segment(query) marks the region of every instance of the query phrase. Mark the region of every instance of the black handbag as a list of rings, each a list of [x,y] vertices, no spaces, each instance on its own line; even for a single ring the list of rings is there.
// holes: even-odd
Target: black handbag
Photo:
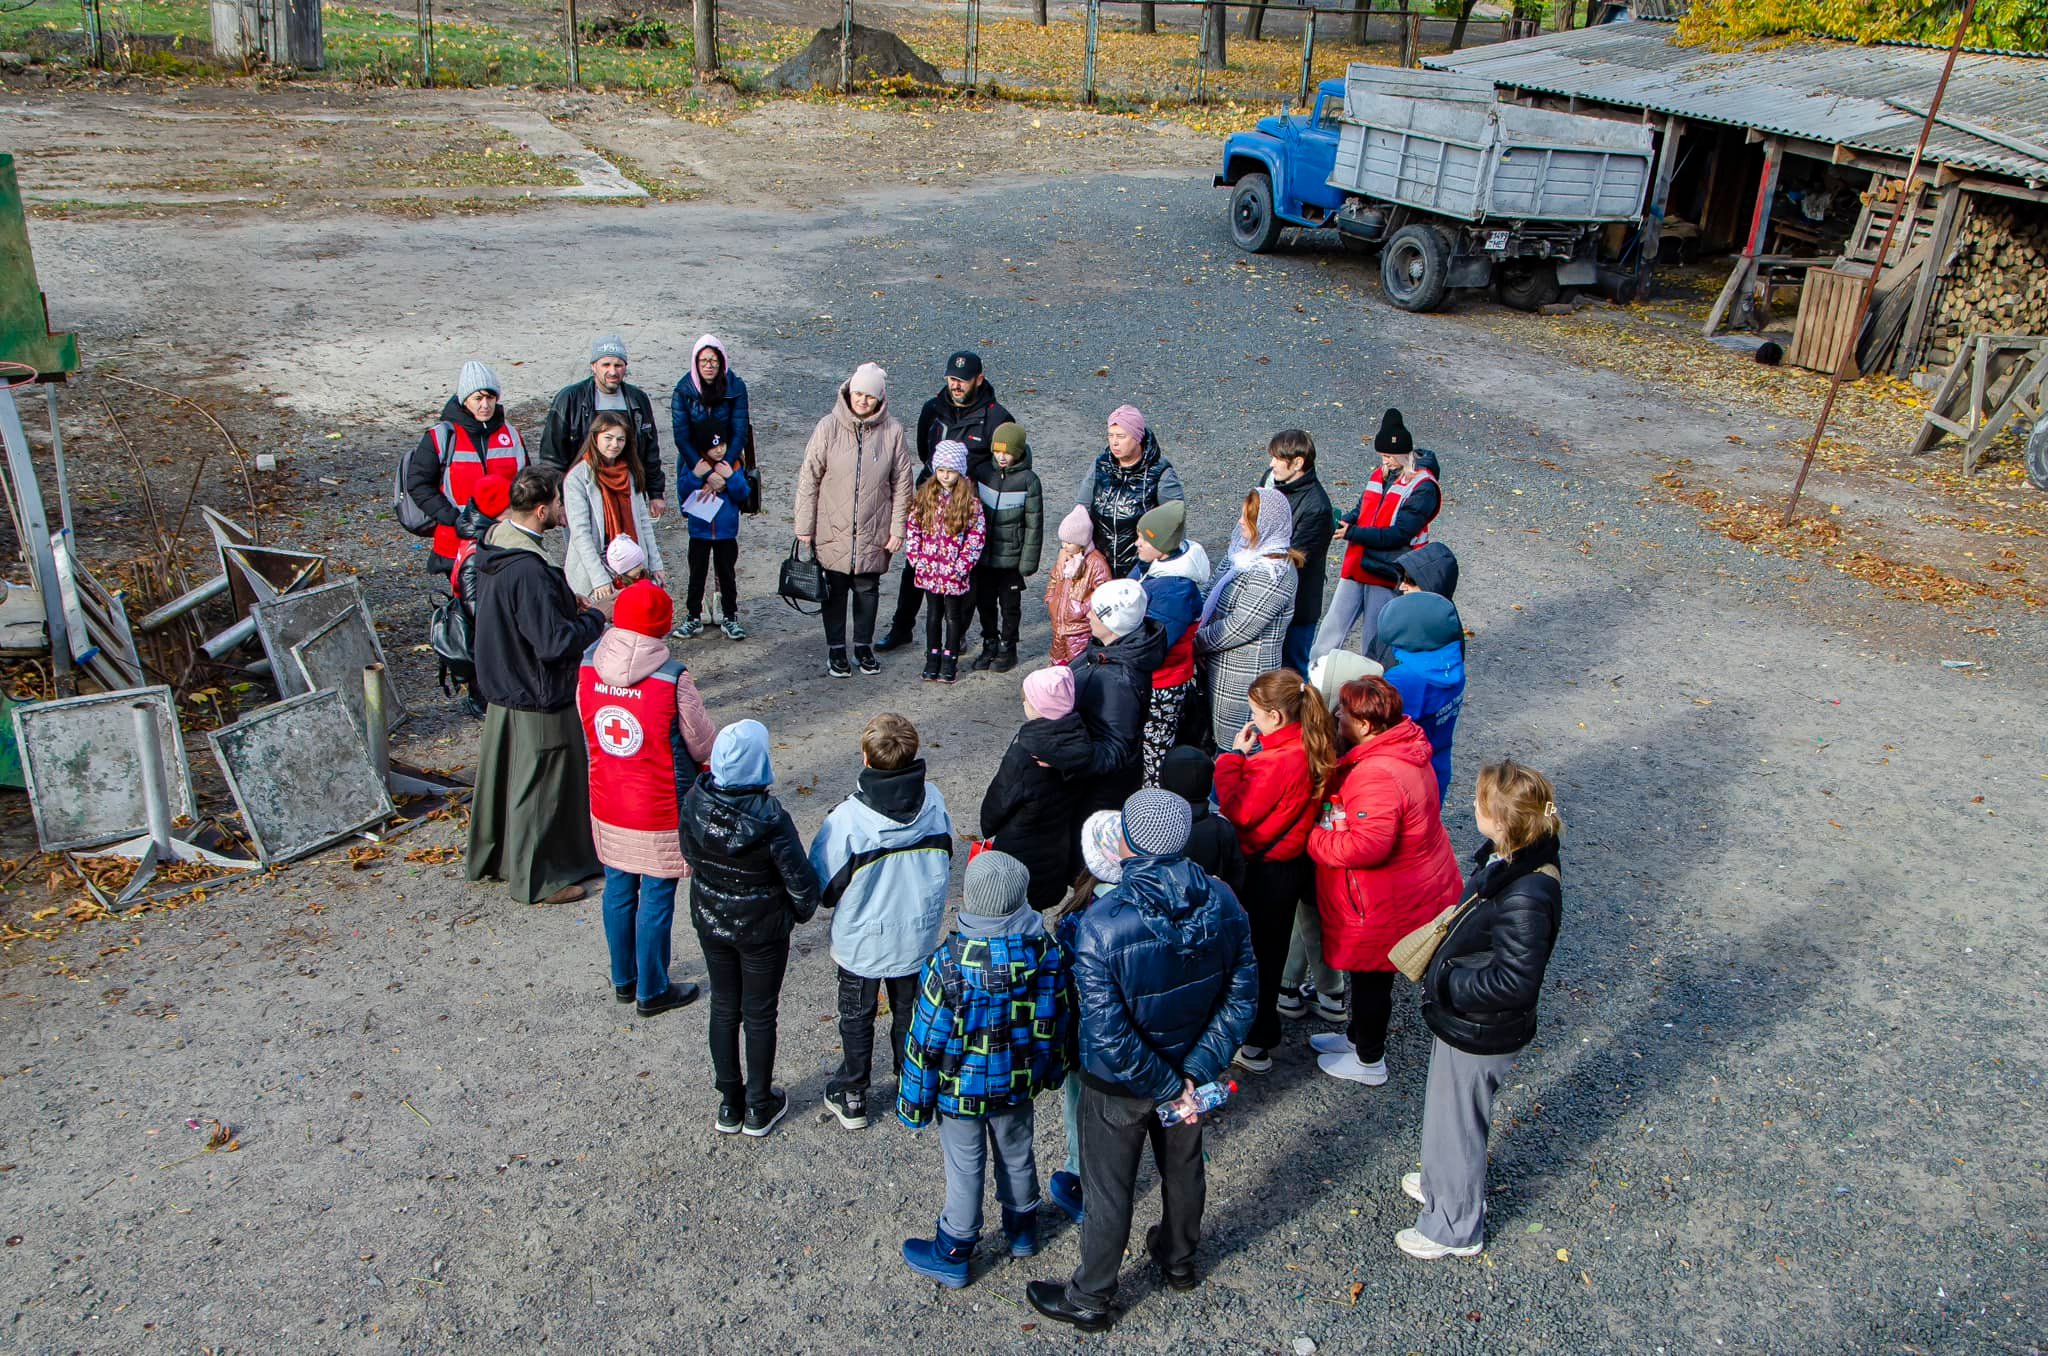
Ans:
[[[791,608],[806,615],[816,615],[805,612],[804,603],[815,604],[821,612],[827,593],[825,573],[814,552],[809,550],[801,540],[793,539],[789,555],[780,566],[778,593]]]

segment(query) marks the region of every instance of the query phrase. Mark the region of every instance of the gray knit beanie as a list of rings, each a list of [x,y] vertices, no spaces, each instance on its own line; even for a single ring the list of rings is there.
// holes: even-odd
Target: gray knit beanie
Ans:
[[[1147,788],[1136,792],[1126,800],[1123,808],[1124,834],[1126,842],[1134,853],[1144,856],[1173,856],[1184,852],[1192,828],[1192,809],[1189,803],[1174,793],[1156,788]]]
[[[479,360],[468,360],[461,369],[457,385],[457,401],[465,401],[473,394],[479,391],[488,391],[494,394],[500,393],[501,387],[498,378],[490,366]]]
[[[623,362],[628,361],[627,351],[622,338],[616,334],[608,334],[593,340],[590,352],[590,361],[594,363],[607,358],[614,358]]]
[[[1007,916],[1025,903],[1030,882],[1029,869],[1016,858],[1003,852],[991,849],[982,851],[967,866],[963,880],[963,896],[959,911],[962,915],[996,918]]]

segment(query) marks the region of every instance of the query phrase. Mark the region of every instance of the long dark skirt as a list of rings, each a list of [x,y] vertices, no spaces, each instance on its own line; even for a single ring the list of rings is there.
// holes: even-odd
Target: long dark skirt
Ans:
[[[531,904],[602,873],[592,842],[589,814],[587,756],[580,719],[574,707],[551,713],[512,710],[492,705],[484,717],[467,856],[467,877],[473,881],[489,877],[506,881],[514,899]]]

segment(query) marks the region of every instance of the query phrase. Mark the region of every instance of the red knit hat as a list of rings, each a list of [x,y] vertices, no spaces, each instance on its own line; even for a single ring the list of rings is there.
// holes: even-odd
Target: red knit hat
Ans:
[[[501,517],[509,509],[510,480],[499,474],[493,473],[481,477],[476,483],[472,491],[471,502],[481,514],[494,519]]]
[[[657,584],[650,580],[643,580],[629,586],[619,594],[614,605],[613,624],[619,628],[658,639],[666,637],[674,622],[674,604],[668,594]]]

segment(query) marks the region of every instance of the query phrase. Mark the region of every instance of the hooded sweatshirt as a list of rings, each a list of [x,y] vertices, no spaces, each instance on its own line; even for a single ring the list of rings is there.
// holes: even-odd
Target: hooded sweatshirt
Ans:
[[[661,640],[614,626],[584,656],[578,699],[587,745],[593,839],[600,862],[617,870],[669,880],[689,875],[677,830],[682,798],[713,749],[716,732],[692,677]],[[645,738],[647,728],[667,718],[663,704],[675,707],[665,740]],[[608,822],[606,805],[621,807],[610,818],[629,822]]]
[[[933,456],[939,443],[948,440],[959,441],[968,448],[969,475],[973,476],[990,456],[990,444],[995,432],[1003,423],[1014,422],[1014,416],[999,402],[993,382],[985,376],[965,405],[955,404],[948,388],[943,387],[921,408],[916,429],[917,457],[923,474],[929,473]]]
[[[1238,893],[1242,887],[1245,863],[1236,829],[1229,819],[1213,811],[1211,797],[1215,764],[1199,749],[1185,744],[1169,750],[1160,763],[1158,785],[1188,801],[1194,814],[1185,856]]]
[[[1405,714],[1423,729],[1430,743],[1440,802],[1447,793],[1451,775],[1452,744],[1466,683],[1463,631],[1460,615],[1447,597],[1431,592],[1402,593],[1384,607],[1372,649],[1386,666],[1385,678],[1401,694]]]
[[[515,710],[550,713],[574,708],[581,657],[607,625],[601,611],[582,609],[559,568],[548,563],[538,537],[506,519],[492,527],[476,557],[477,589],[474,651],[478,692],[489,704]]]
[[[1396,570],[1420,590],[1441,595],[1448,599],[1454,596],[1459,576],[1458,562],[1449,547],[1439,542],[1431,542],[1399,556],[1395,562]]]
[[[823,906],[834,910],[831,951],[840,968],[866,979],[895,978],[915,974],[937,943],[944,916],[953,830],[943,794],[925,781],[925,762],[918,758],[899,770],[861,769],[858,792],[833,808],[811,844],[809,859],[821,889]]]

